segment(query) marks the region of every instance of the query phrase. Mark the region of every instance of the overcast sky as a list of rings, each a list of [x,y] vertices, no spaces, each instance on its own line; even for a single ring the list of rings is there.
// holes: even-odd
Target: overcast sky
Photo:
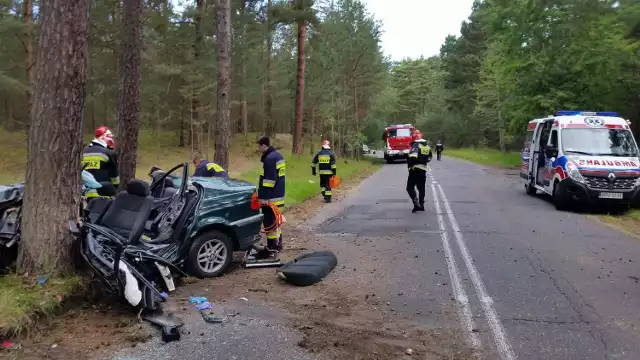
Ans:
[[[391,56],[393,60],[400,60],[406,57],[417,58],[423,55],[427,57],[438,54],[446,36],[450,34],[459,35],[460,25],[470,14],[474,0],[362,0],[367,6],[368,10],[374,14],[375,18],[382,21],[384,33],[382,40],[382,46],[385,54]]]
[[[426,57],[438,54],[446,36],[450,34],[459,35],[461,23],[469,17],[474,0],[360,0],[365,3],[367,8],[378,20],[382,21],[384,33],[382,39],[382,45],[385,55],[389,55],[394,60],[401,60],[406,57],[418,58],[422,55]],[[172,0],[174,4],[182,3],[186,0]]]

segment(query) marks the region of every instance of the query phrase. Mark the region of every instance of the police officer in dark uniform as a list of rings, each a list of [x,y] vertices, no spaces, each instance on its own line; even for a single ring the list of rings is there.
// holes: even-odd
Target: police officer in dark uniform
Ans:
[[[282,231],[280,227],[273,227],[276,222],[276,217],[273,210],[269,204],[282,208],[285,203],[285,182],[286,168],[285,161],[282,155],[272,147],[269,137],[263,136],[258,141],[259,148],[262,153],[261,161],[264,165],[260,175],[258,189],[258,199],[261,205],[263,216],[263,224],[265,228],[270,230],[266,233],[267,241],[267,249],[278,251],[282,249]]]
[[[439,139],[436,145],[437,160],[439,161],[441,160],[441,156],[443,149],[443,145],[441,141]]]
[[[108,127],[104,126],[100,126],[95,133],[95,137],[88,146],[84,148],[83,153],[82,165],[87,172],[91,173],[97,182],[110,182],[113,186],[117,188],[120,182],[119,177],[117,156],[114,150],[115,146],[112,133]],[[96,189],[92,189],[84,196],[88,199],[100,196]]]
[[[193,162],[196,168],[193,176],[204,177],[219,177],[228,178],[228,174],[226,170],[221,166],[213,162],[207,161],[209,160],[204,160],[200,154],[195,154],[193,158]]]
[[[331,202],[332,192],[330,185],[330,178],[336,175],[337,171],[335,156],[331,150],[330,143],[327,139],[322,142],[322,149],[314,157],[312,163],[312,175],[316,176],[316,168],[317,166],[320,178],[320,185],[325,202]]]
[[[413,135],[412,147],[409,153],[407,162],[408,164],[409,173],[407,183],[407,191],[413,203],[413,213],[425,210],[424,205],[427,167],[428,162],[432,160],[432,154],[430,146],[426,144],[426,141],[422,138],[422,134],[417,130]],[[418,194],[419,198],[417,198],[415,188],[418,187]]]

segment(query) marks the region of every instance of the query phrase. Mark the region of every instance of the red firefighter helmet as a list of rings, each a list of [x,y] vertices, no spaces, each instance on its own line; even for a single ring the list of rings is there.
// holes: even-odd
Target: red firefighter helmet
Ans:
[[[101,126],[96,129],[95,134],[95,138],[101,140],[105,142],[109,148],[115,148],[115,143],[113,139],[113,135],[109,128],[106,126]]]
[[[328,140],[323,140],[322,143],[322,148],[326,149],[330,149],[331,148],[330,143]]]
[[[417,130],[415,130],[412,135],[412,140],[414,141],[418,141],[423,139],[423,135],[421,131]]]

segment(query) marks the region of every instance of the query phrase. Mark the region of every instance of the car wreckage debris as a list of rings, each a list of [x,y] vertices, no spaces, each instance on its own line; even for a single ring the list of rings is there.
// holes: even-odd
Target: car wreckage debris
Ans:
[[[285,264],[277,270],[278,276],[287,282],[299,286],[307,286],[312,285],[320,281],[330,273],[331,273],[337,264],[337,257],[330,251],[315,251],[310,253],[304,254],[297,257],[292,261]]]
[[[146,314],[142,316],[143,319],[161,328],[161,337],[164,342],[176,341],[180,339],[180,333],[179,328],[183,326],[184,324],[182,320],[178,318],[171,315],[165,314],[161,311],[157,311],[152,313]]]

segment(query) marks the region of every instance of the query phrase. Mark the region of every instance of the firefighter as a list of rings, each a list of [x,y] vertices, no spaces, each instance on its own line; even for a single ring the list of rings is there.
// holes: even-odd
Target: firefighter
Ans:
[[[258,199],[261,205],[263,216],[263,226],[268,230],[266,234],[267,240],[267,249],[271,251],[278,251],[282,249],[282,229],[277,224],[276,215],[270,205],[273,205],[280,209],[284,207],[285,191],[285,180],[286,170],[285,161],[282,155],[271,146],[270,139],[263,135],[258,141],[259,148],[262,153],[261,161],[264,165],[260,175],[258,189]]]
[[[330,142],[327,140],[322,141],[322,149],[314,157],[312,163],[312,175],[316,177],[316,168],[317,166],[320,178],[320,185],[325,202],[329,203],[331,202],[332,192],[330,185],[330,178],[336,175],[337,172],[335,156],[331,150]]]
[[[412,147],[409,153],[407,162],[409,173],[407,183],[407,191],[413,203],[413,207],[412,212],[415,213],[418,211],[424,211],[424,204],[426,180],[427,166],[428,162],[432,160],[432,154],[430,146],[426,144],[426,141],[422,138],[422,134],[417,130],[413,135]],[[416,186],[418,189],[418,197],[416,197]]]
[[[196,167],[193,176],[204,177],[219,177],[228,178],[228,174],[226,170],[221,166],[213,162],[203,159],[202,155],[196,153],[193,158],[193,163]]]
[[[439,161],[441,160],[441,156],[443,149],[443,145],[440,139],[437,143],[436,146],[437,160]]]
[[[84,149],[82,163],[85,170],[93,175],[97,182],[109,182],[117,188],[120,182],[119,179],[117,155],[114,150],[115,146],[112,133],[108,127],[101,126],[95,130],[95,137]],[[94,198],[99,196],[96,189],[92,189],[86,195],[86,199]]]

